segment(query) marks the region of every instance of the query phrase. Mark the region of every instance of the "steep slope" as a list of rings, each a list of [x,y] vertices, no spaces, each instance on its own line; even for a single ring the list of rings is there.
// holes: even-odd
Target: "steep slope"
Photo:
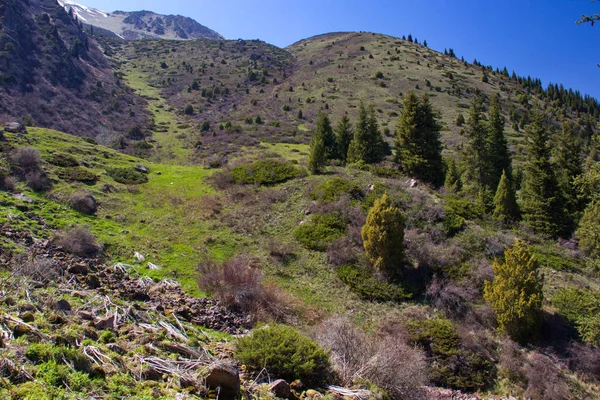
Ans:
[[[147,125],[147,116],[143,100],[132,93],[117,80],[111,65],[95,42],[87,37],[81,26],[54,0],[33,0],[20,2],[4,1],[0,4],[1,31],[0,36],[0,75],[3,83],[0,92],[0,120],[18,119],[41,126],[52,127],[83,136],[96,137],[108,143],[134,125]]]
[[[238,149],[230,143],[256,144],[260,140],[308,143],[319,110],[327,111],[335,124],[345,113],[355,119],[359,103],[371,104],[375,107],[381,128],[391,141],[400,111],[400,97],[411,89],[419,95],[427,93],[441,119],[444,143],[452,153],[462,141],[456,117],[466,113],[474,93],[481,93],[488,104],[491,95],[500,94],[507,123],[507,133],[513,151],[518,154],[523,140],[523,129],[529,121],[529,110],[543,107],[555,122],[563,118],[572,119],[590,135],[598,115],[598,103],[593,99],[567,104],[558,100],[553,86],[551,91],[543,90],[539,81],[521,78],[483,66],[468,63],[413,42],[383,35],[367,33],[332,33],[303,40],[283,50],[258,42],[243,41],[171,43],[151,42],[121,46],[120,57],[125,75],[139,83],[143,82],[158,91],[177,116],[179,123],[205,132],[187,143],[197,143],[196,152],[199,157],[214,153],[229,153]],[[571,91],[569,96],[578,97]]]
[[[97,34],[113,35],[128,40],[151,39],[169,39],[176,40],[201,39],[222,40],[223,36],[188,17],[177,15],[161,15],[146,10],[132,12],[116,11],[108,13],[81,5],[69,0],[57,0],[67,10],[71,10],[86,27],[93,27]]]

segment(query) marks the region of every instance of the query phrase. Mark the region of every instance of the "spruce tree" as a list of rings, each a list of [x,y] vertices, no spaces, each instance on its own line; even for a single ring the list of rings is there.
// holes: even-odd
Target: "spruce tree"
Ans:
[[[494,199],[494,208],[493,217],[498,221],[504,223],[509,223],[514,221],[518,218],[519,212],[515,194],[511,182],[508,177],[506,170],[505,170],[502,175],[498,185]]]
[[[487,135],[487,130],[482,117],[483,107],[482,100],[479,95],[474,95],[464,130],[464,134],[466,138],[466,142],[461,153],[462,169],[463,171],[461,179],[463,183],[463,192],[468,196],[474,198],[481,198],[486,204],[488,197],[490,201],[494,188],[489,187],[490,161],[488,156]]]
[[[348,153],[348,161],[352,163],[361,163],[369,164],[378,162],[382,160],[384,156],[383,139],[378,129],[378,125],[375,116],[374,107],[370,106],[368,112],[362,103],[360,104],[359,115],[354,132],[354,137],[349,146]]]
[[[338,151],[337,140],[332,128],[328,115],[324,112],[320,112],[317,118],[316,129],[319,133],[319,134],[323,139],[326,151],[326,159],[333,159],[338,158]]]
[[[504,262],[495,259],[493,266],[496,276],[492,282],[486,281],[484,287],[484,298],[490,305],[495,312],[499,328],[504,331],[513,339],[521,343],[525,343],[535,339],[539,332],[542,321],[543,287],[543,277],[539,272],[539,267],[535,259],[529,252],[523,241],[517,240],[512,249],[507,249],[504,254]]]
[[[362,229],[362,236],[366,253],[368,259],[377,270],[385,273],[392,277],[397,277],[401,274],[401,269],[404,259],[404,237],[405,219],[400,209],[392,204],[387,192],[381,198],[376,200],[367,217],[366,222]]]
[[[455,193],[461,190],[462,185],[460,175],[454,158],[450,158],[448,162],[445,180],[444,185],[447,192],[451,193]]]
[[[313,133],[310,146],[309,160],[308,163],[309,169],[312,174],[316,174],[321,173],[327,162],[327,151],[324,140],[323,133],[321,130],[317,129]]]
[[[575,184],[575,180],[583,173],[582,143],[573,123],[569,121],[565,121],[562,125],[562,129],[554,136],[553,151],[553,156],[558,183],[563,195],[566,207],[569,212],[569,220],[570,224],[574,224],[583,210],[584,205],[579,196],[578,189]]]
[[[600,257],[600,200],[594,200],[586,208],[580,222],[576,234],[579,240],[579,247],[593,257]]]
[[[553,237],[558,236],[565,233],[565,212],[561,192],[555,175],[554,168],[550,161],[550,150],[548,146],[548,129],[544,114],[535,113],[533,123],[528,126],[526,137],[528,141],[524,180],[521,192],[521,207],[524,221],[537,232]]]
[[[443,183],[444,175],[444,168],[442,156],[442,145],[440,137],[440,127],[436,120],[429,100],[426,94],[420,101],[412,90],[404,97],[402,113],[399,119],[397,130],[396,149],[396,162],[400,164],[401,171],[438,186]]]
[[[487,147],[490,170],[488,179],[490,181],[485,183],[488,187],[493,188],[497,187],[501,177],[505,171],[508,178],[512,177],[512,163],[507,141],[504,133],[505,121],[502,111],[499,94],[492,98],[491,103],[488,121],[488,134]]]
[[[348,152],[348,148],[353,137],[352,124],[351,126],[350,120],[347,115],[344,115],[337,125],[335,131],[337,139],[338,149],[338,155],[342,161],[346,161]]]

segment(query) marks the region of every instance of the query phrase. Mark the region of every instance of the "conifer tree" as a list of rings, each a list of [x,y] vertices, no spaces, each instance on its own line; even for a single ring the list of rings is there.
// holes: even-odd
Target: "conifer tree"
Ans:
[[[576,234],[579,239],[579,247],[593,257],[600,257],[600,200],[594,200],[586,208],[580,222]]]
[[[313,133],[310,146],[309,160],[308,163],[309,169],[312,174],[316,174],[321,173],[323,169],[327,162],[327,151],[324,140],[323,133],[321,130],[317,129]]]
[[[508,177],[506,170],[505,170],[502,175],[498,185],[494,199],[494,208],[493,217],[498,221],[504,223],[509,223],[516,220],[518,218],[519,212],[515,194],[511,182]]]
[[[368,112],[362,103],[359,110],[359,116],[355,127],[353,139],[349,146],[348,153],[348,161],[352,163],[364,163],[369,164],[381,161],[384,157],[383,140],[379,131],[374,109],[371,105]]]
[[[488,144],[487,142],[489,165],[491,169],[489,176],[489,182],[485,183],[491,188],[496,188],[503,173],[506,172],[508,179],[512,176],[512,161],[504,131],[505,124],[505,120],[502,114],[499,93],[491,99],[491,103],[488,121]]]
[[[524,221],[537,232],[553,237],[558,236],[565,233],[565,211],[563,207],[563,201],[559,186],[555,175],[554,168],[550,162],[550,151],[548,145],[548,128],[544,115],[540,113],[535,113],[533,123],[528,126],[526,137],[528,141],[524,180],[521,192],[521,207]]]
[[[493,189],[488,185],[490,169],[490,161],[488,156],[487,135],[487,130],[482,117],[483,106],[481,97],[477,95],[473,97],[463,134],[466,136],[466,142],[461,153],[462,168],[463,172],[461,178],[463,185],[463,191],[468,196],[475,198],[479,198],[491,200]]]
[[[400,209],[393,205],[386,191],[381,198],[376,200],[367,217],[366,222],[362,229],[362,236],[367,257],[376,269],[387,274],[392,277],[399,277],[404,259],[404,235],[405,219]]]
[[[353,134],[352,127],[350,120],[347,115],[344,115],[337,125],[335,131],[337,140],[338,148],[338,155],[342,161],[346,161],[348,153],[348,148],[353,138]]]
[[[425,94],[420,101],[411,90],[403,100],[403,109],[398,123],[396,145],[396,161],[405,173],[431,183],[437,186],[441,185],[444,178],[444,168],[442,156],[442,145],[440,137],[440,127],[436,120],[428,98]]]
[[[584,205],[579,197],[578,189],[575,184],[575,180],[583,173],[582,143],[573,123],[569,121],[565,121],[562,125],[562,129],[554,136],[553,151],[553,156],[558,183],[563,195],[566,207],[570,215],[570,223],[573,223],[578,218],[578,214],[583,211]]]
[[[504,262],[495,259],[493,266],[496,276],[492,282],[486,281],[484,288],[484,298],[490,305],[495,312],[499,328],[507,333],[512,339],[522,343],[528,342],[536,338],[539,332],[542,321],[543,287],[543,278],[540,274],[538,264],[527,248],[523,241],[517,240],[512,249],[507,249],[504,254]]]
[[[338,158],[338,151],[337,140],[332,128],[329,118],[326,113],[320,112],[317,118],[316,129],[319,133],[323,140],[325,146],[326,154],[326,159],[333,159]]]
[[[445,180],[444,185],[446,189],[449,193],[455,193],[461,190],[462,185],[459,172],[454,158],[450,158],[448,162]]]

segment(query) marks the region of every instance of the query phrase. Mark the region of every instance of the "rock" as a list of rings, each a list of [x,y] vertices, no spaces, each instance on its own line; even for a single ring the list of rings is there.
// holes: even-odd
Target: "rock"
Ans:
[[[408,185],[411,189],[412,188],[416,187],[419,183],[419,181],[413,178],[408,181]]]
[[[85,311],[80,311],[78,314],[79,317],[84,320],[92,321],[94,318],[93,314],[89,312]]]
[[[279,398],[288,399],[292,398],[292,393],[290,387],[290,386],[285,380],[281,379],[275,381],[271,384],[269,388],[272,393],[277,397]]]
[[[86,264],[80,263],[76,263],[78,264],[74,264],[70,265],[67,271],[72,274],[75,275],[86,275],[89,273],[89,269]]]
[[[71,199],[71,204],[75,210],[88,215],[94,215],[98,209],[98,205],[96,200],[94,196],[90,194],[80,196],[73,196]]]
[[[67,300],[61,299],[56,304],[56,308],[61,311],[70,311],[72,310],[71,306]]]
[[[94,325],[97,330],[106,330],[110,329],[110,330],[114,329],[114,316],[107,316],[107,317],[99,319],[94,322]]]
[[[100,287],[101,285],[100,279],[96,276],[95,275],[91,275],[86,278],[86,284],[92,289],[96,289]]]
[[[27,133],[26,127],[22,123],[16,122],[10,122],[5,125],[4,129],[6,132],[27,134],[25,133]]]
[[[51,324],[56,325],[61,325],[65,323],[66,322],[64,318],[61,316],[57,314],[51,314],[51,315],[47,317],[47,319]]]
[[[142,254],[136,251],[135,253],[134,251],[134,259],[139,262],[143,262],[145,260],[145,256]]]
[[[134,169],[139,172],[142,173],[146,174],[149,173],[149,169],[145,166],[141,164],[136,164],[138,165],[135,165]]]
[[[33,313],[28,311],[28,312],[23,313],[20,317],[24,322],[29,323],[34,322],[35,318]]]
[[[34,201],[33,199],[27,196],[26,196],[22,193],[18,194],[15,194],[14,197],[15,199],[29,203],[33,203]]]
[[[32,332],[32,329],[28,326],[22,324],[18,324],[12,329],[13,335],[15,339]]]
[[[317,400],[321,400],[323,397],[323,395],[316,391],[311,389],[310,389],[306,391],[304,396],[302,397],[306,399]]]
[[[238,399],[241,393],[239,371],[232,363],[218,361],[212,364],[209,368],[209,372],[205,379],[206,385],[209,389],[219,389],[219,399]]]

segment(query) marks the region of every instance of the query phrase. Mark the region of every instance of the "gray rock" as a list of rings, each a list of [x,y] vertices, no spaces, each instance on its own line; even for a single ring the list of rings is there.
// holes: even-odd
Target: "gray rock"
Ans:
[[[209,368],[209,372],[205,379],[206,386],[211,389],[219,390],[219,399],[238,399],[241,393],[239,371],[233,364],[227,362],[219,361],[212,364]]]
[[[27,134],[25,133],[27,133],[26,127],[22,123],[16,122],[10,122],[5,125],[4,129],[6,132]]]
[[[292,394],[290,386],[284,379],[280,379],[273,382],[269,387],[270,391],[278,398],[288,399],[292,398]]]
[[[141,173],[145,173],[145,174],[149,173],[149,169],[145,166],[141,164],[136,164],[134,168],[135,170]]]

